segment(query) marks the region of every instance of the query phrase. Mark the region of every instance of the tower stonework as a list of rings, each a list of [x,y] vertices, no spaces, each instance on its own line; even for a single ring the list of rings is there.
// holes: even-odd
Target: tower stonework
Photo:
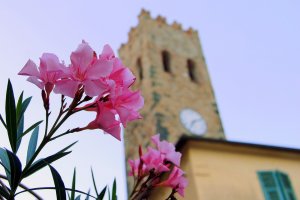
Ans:
[[[150,13],[144,10],[142,10],[139,16],[139,21],[138,25],[130,30],[128,42],[122,45],[119,51],[120,56],[124,64],[130,68],[137,78],[133,88],[141,90],[145,101],[145,105],[141,112],[143,119],[129,123],[125,130],[125,138],[126,158],[137,158],[138,154],[138,144],[145,146],[151,141],[150,137],[157,133],[161,133],[161,139],[165,139],[175,144],[182,134],[196,134],[206,137],[220,139],[225,139],[225,138],[212,87],[197,32],[191,28],[187,30],[183,30],[180,24],[175,22],[171,25],[167,24],[164,17],[159,16],[155,19],[151,18]],[[182,114],[188,110],[195,118],[189,119],[189,114]],[[202,131],[197,132],[197,128]]]

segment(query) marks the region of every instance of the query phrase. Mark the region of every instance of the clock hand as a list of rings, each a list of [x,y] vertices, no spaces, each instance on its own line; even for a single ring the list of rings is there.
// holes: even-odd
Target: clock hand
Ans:
[[[199,119],[195,119],[191,122],[191,126],[193,126],[198,120]]]

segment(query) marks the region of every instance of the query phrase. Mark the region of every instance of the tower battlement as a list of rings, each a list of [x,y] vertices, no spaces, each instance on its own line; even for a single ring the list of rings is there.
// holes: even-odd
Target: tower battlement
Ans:
[[[131,28],[128,34],[128,41],[126,44],[129,44],[134,38],[137,34],[137,29],[144,25],[142,24],[150,23],[154,26],[158,26],[164,28],[172,28],[173,30],[181,32],[186,35],[190,37],[193,37],[198,39],[198,31],[190,27],[188,29],[184,29],[182,26],[182,24],[175,21],[169,24],[164,16],[159,15],[155,18],[152,17],[150,12],[144,9],[143,8],[138,16],[139,22],[137,26]],[[122,44],[121,45],[121,49],[124,48],[125,44]]]
[[[150,12],[144,9],[142,9],[138,17],[139,19],[139,23],[140,23],[144,20],[150,20],[154,21],[158,24],[160,25],[164,25],[172,27],[176,30],[178,30],[188,34],[193,33],[199,34],[198,33],[195,29],[194,29],[190,27],[189,28],[185,30],[183,29],[181,24],[175,21],[173,23],[169,24],[167,23],[166,18],[160,15],[159,14],[156,18],[152,18]]]

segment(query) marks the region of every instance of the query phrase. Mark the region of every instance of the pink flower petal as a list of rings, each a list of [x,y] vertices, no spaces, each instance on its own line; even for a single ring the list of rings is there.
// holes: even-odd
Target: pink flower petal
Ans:
[[[124,68],[120,69],[114,72],[110,75],[110,78],[114,80],[116,82],[124,87],[129,87],[133,84],[136,79],[134,75],[132,73],[128,68]]]
[[[85,86],[84,90],[86,94],[87,95],[91,97],[98,96],[102,95],[106,90],[107,92],[107,85],[105,84],[100,80],[87,80],[83,82],[84,86]]]
[[[101,53],[100,58],[111,59],[113,59],[115,56],[111,47],[107,44],[103,47],[102,54]]]
[[[40,71],[43,72],[59,71],[62,70],[61,65],[58,58],[55,54],[49,53],[43,53],[40,59]]]
[[[115,115],[113,110],[110,109],[105,107],[102,103],[98,102],[98,109],[96,119],[87,126],[87,128],[96,129],[94,128],[99,128],[103,130],[104,132],[109,134],[116,138],[116,139],[121,140],[121,136],[120,133],[121,131],[120,126],[120,122],[115,119]]]
[[[169,175],[169,177],[164,181],[156,185],[157,186],[162,186],[171,187],[171,188],[176,190],[183,198],[184,196],[184,190],[187,186],[188,183],[186,178],[182,175],[184,175],[184,172],[179,168],[175,166]]]
[[[106,77],[111,73],[112,69],[112,63],[111,61],[103,60],[98,60],[87,70],[86,75],[86,77],[89,79],[100,79],[102,77]]]
[[[122,101],[122,105],[129,108],[136,110],[138,110],[142,108],[144,104],[144,100],[142,96],[141,95],[140,91],[132,92],[128,90],[123,96]]]
[[[40,88],[40,89],[44,89],[44,83],[38,80],[39,79],[33,76],[31,76],[27,78],[27,82],[28,81],[34,84]]]
[[[85,42],[83,41],[78,47],[76,50],[77,51],[72,52],[71,57],[71,61],[72,65],[76,66],[76,68],[78,68],[83,72],[87,70],[88,66],[92,63],[94,56],[94,52],[92,48]]]
[[[124,127],[126,128],[127,122],[142,118],[140,114],[136,111],[134,110],[130,110],[124,107],[120,106],[121,107],[117,107],[116,110]]]
[[[39,77],[40,75],[39,70],[38,72],[36,64],[33,61],[29,59],[25,65],[22,69],[18,74],[18,75],[22,75],[31,76]]]
[[[55,87],[54,90],[55,93],[62,94],[69,97],[74,98],[79,86],[80,82],[72,80],[61,80],[57,82]]]
[[[117,140],[121,141],[121,133],[120,135],[121,130],[120,125],[116,125],[114,126],[104,130],[104,132],[105,132],[111,135],[117,139]]]

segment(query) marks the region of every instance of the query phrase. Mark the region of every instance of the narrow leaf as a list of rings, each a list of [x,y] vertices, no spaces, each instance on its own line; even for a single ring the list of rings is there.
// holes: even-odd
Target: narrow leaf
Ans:
[[[85,200],[89,200],[90,191],[89,189],[86,197]]]
[[[23,176],[24,178],[27,177],[32,174],[55,161],[67,155],[72,152],[65,152],[61,153],[57,153],[46,158],[41,159],[32,164],[30,168],[26,171],[22,172],[25,174]]]
[[[103,200],[104,197],[106,192],[107,186],[105,186],[102,190],[97,198],[97,200]]]
[[[9,199],[9,193],[7,193],[7,191],[2,187],[0,187],[0,196],[5,197],[3,198]]]
[[[117,193],[116,179],[114,179],[112,190],[112,200],[117,200],[117,196],[116,191]]]
[[[56,170],[57,169],[53,168],[50,164],[49,166],[51,171],[55,186],[57,199],[60,200],[66,200],[66,193],[65,186],[60,175],[59,174]]]
[[[76,200],[80,200],[81,196],[82,195],[78,195],[75,199]]]
[[[0,165],[6,170],[9,171],[9,169],[1,162],[3,161],[0,161]]]
[[[10,162],[8,156],[6,152],[7,151],[1,148],[0,149],[0,158],[2,162],[2,165],[5,169],[6,175],[10,183],[11,178],[9,177],[11,177],[10,174]]]
[[[111,200],[110,191],[109,187],[107,188],[108,190],[108,194],[109,200]]]
[[[18,140],[19,140],[24,136],[35,128],[43,122],[43,120],[37,122],[31,126],[19,137],[18,136]]]
[[[58,152],[58,153],[62,153],[66,151],[70,148],[79,141],[76,141],[74,142],[63,149]]]
[[[7,126],[1,114],[0,115],[0,120],[5,128],[7,129]]]
[[[91,167],[91,171],[93,183],[96,194],[97,197],[99,194],[97,190],[96,182],[95,182],[93,170]]]
[[[75,200],[75,196],[76,182],[76,168],[74,168],[73,176],[72,183],[72,188],[71,195],[70,199],[73,200]]]
[[[16,152],[17,136],[16,110],[16,108],[13,90],[10,80],[8,80],[6,95],[6,106],[5,104],[6,117],[7,129],[9,140],[12,150],[14,153]]]
[[[37,142],[38,140],[39,126],[37,126],[32,133],[29,143],[28,147],[27,154],[26,164],[30,161],[36,150]]]
[[[22,104],[21,110],[18,117],[18,124],[20,119],[22,116],[23,116],[32,98],[33,97],[29,97],[27,98],[26,98]]]
[[[17,150],[17,152],[19,148],[22,140],[21,134],[22,136],[24,129],[24,116],[22,116],[20,120],[20,123],[18,125],[17,134],[17,138],[21,138],[17,140],[17,147],[16,145]]]
[[[15,190],[18,186],[21,178],[22,168],[21,162],[20,161],[18,157],[13,153],[8,150],[6,150],[6,152],[8,156],[10,162],[10,166],[11,178],[10,176],[11,182],[11,190]]]
[[[22,109],[23,97],[24,92],[23,90],[18,99],[16,110],[16,115],[19,122],[21,110]]]

